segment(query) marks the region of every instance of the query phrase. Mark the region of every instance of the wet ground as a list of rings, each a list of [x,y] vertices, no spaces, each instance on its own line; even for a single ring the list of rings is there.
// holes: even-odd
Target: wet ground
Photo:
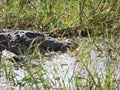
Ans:
[[[107,43],[106,42],[108,41],[95,42],[94,45],[92,41],[91,43],[91,40],[85,38],[78,41],[80,42],[79,47],[79,48],[71,52],[71,51],[66,52],[68,53],[56,53],[54,52],[49,58],[49,54],[47,57],[47,55],[42,59],[45,59],[41,61],[37,59],[37,65],[35,61],[34,65],[35,63],[36,67],[39,62],[41,66],[44,70],[45,71],[44,80],[48,81],[51,90],[57,90],[65,88],[72,90],[78,90],[78,87],[82,90],[83,89],[88,89],[88,87],[86,88],[86,83],[88,83],[88,79],[91,77],[93,77],[93,82],[94,82],[98,83],[100,78],[100,81],[103,88],[105,83],[106,82],[104,82],[106,78],[106,74],[108,73],[108,68],[110,64],[111,70],[112,72],[113,70],[113,75],[111,78],[114,80],[112,81],[116,80],[114,88],[115,90],[119,90],[120,88],[119,82],[116,81],[119,80],[120,76],[120,65],[119,61],[120,57],[118,52],[114,50],[113,49],[111,45],[110,46],[111,43],[114,45],[112,40],[109,41],[110,44]],[[5,76],[2,76],[0,79],[0,90],[32,90],[29,86],[29,85],[22,86],[22,87],[18,85],[16,86],[12,86]],[[15,79],[15,83],[16,81],[20,81],[25,77],[26,73],[23,69],[19,68],[20,69],[14,69],[14,67],[11,68],[13,68],[13,72],[17,75]],[[80,85],[78,86],[76,86],[77,84],[76,79],[79,79],[80,81]],[[95,88],[93,85],[92,90],[96,89]],[[40,89],[43,90],[47,90],[44,88]],[[119,43],[115,45],[119,45]],[[36,88],[33,89],[36,90]]]

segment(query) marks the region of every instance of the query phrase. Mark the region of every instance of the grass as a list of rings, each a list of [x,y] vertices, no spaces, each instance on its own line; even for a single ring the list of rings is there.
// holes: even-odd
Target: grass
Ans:
[[[24,71],[25,76],[21,80],[16,82],[15,79],[18,77],[14,71],[13,64],[9,62],[7,64],[3,58],[2,62],[0,64],[0,77],[5,76],[8,80],[11,85],[19,85],[19,88],[22,88],[22,86],[27,86],[33,88],[30,90],[39,90],[43,88],[46,89],[53,89],[55,88],[59,90],[89,90],[87,89],[94,90],[110,90],[119,89],[120,80],[119,79],[119,61],[120,49],[119,44],[120,44],[119,40],[120,34],[119,36],[120,30],[120,0],[63,0],[2,0],[0,3],[0,28],[1,30],[5,28],[17,30],[18,29],[23,29],[27,30],[27,29],[40,31],[46,33],[50,36],[59,38],[67,37],[67,38],[75,36],[75,41],[79,43],[78,51],[75,51],[78,60],[76,61],[74,71],[73,69],[74,74],[68,78],[68,85],[66,85],[66,81],[67,73],[69,73],[69,69],[71,66],[67,69],[65,76],[61,76],[60,72],[57,67],[62,61],[55,64],[52,63],[54,69],[50,71],[46,70],[43,66],[43,62],[47,60],[41,56],[41,52],[36,50],[39,48],[37,46],[35,50],[32,54],[28,59],[28,62],[24,63],[22,67]],[[84,30],[89,30],[93,33],[86,32],[88,33],[88,39],[77,39],[77,37],[80,37],[80,32]],[[33,63],[35,59],[38,59],[37,65]],[[92,58],[92,52],[96,55]],[[15,63],[15,65],[19,67],[19,64]],[[51,79],[50,75],[55,77]],[[29,50],[26,53],[28,56]],[[102,64],[102,68],[99,66]],[[49,59],[51,58],[46,58]]]
[[[39,30],[43,32],[47,31],[48,32],[56,30],[56,31],[60,29],[57,34],[62,34],[65,30],[66,28],[69,33],[68,34],[74,35],[78,35],[78,34],[81,30],[85,30],[91,28],[94,33],[98,33],[98,34],[102,32],[106,32],[106,30],[111,31],[119,27],[119,7],[120,9],[119,2],[120,4],[119,0],[112,1],[102,0],[91,1],[89,0],[74,0],[76,1],[69,0],[63,1],[59,0],[51,1],[43,1],[35,0],[37,1],[31,0],[33,1],[27,0],[28,1],[18,0],[12,0],[6,1],[4,0],[4,2],[2,1],[1,7],[0,5],[1,12],[0,16],[1,18],[0,22],[1,28],[5,28],[24,29],[30,29]]]

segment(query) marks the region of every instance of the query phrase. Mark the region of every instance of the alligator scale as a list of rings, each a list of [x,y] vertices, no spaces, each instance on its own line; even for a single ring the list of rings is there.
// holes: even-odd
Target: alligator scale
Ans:
[[[31,47],[31,49],[34,49],[37,45],[40,49],[45,50],[50,50],[57,51],[61,50],[62,51],[66,51],[67,49],[68,48],[69,48],[72,43],[73,45],[73,42],[69,41],[60,41],[53,38],[47,37],[46,37],[42,34],[38,32],[32,31],[19,30],[15,31],[8,31],[0,33],[0,51],[5,50],[5,49],[16,54],[20,54],[20,53],[25,51],[27,49]]]

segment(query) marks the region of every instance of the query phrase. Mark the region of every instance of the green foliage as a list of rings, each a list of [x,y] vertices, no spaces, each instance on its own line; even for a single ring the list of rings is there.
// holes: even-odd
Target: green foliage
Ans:
[[[120,8],[119,4],[120,4],[119,0],[91,0],[67,0],[64,1],[60,0],[36,0],[6,0],[3,2],[2,0],[0,7],[1,12],[0,13],[0,24],[1,28],[6,28],[25,29],[34,29],[39,30],[39,29],[43,31],[47,30],[48,31],[56,29],[63,28],[63,29],[69,27],[76,27],[76,25],[79,25],[81,27],[76,30],[78,30],[77,34],[79,31],[79,30],[83,30],[86,28],[92,28],[92,30],[96,32],[105,31],[106,29],[110,30],[112,29],[114,25],[118,24],[120,20],[119,21]]]

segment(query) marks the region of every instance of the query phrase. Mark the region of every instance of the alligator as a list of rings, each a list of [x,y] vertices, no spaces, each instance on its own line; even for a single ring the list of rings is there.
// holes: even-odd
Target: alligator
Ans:
[[[52,51],[52,50],[56,52],[57,51],[63,51],[63,52],[67,50],[68,47],[69,49],[71,45],[74,44],[76,45],[74,46],[78,45],[71,41],[60,41],[56,39],[49,37],[47,37],[43,34],[39,32],[27,30],[17,30],[15,31],[8,31],[0,33],[0,51],[2,51],[6,49],[7,50],[18,55],[22,53],[28,49],[33,50],[37,47],[39,47],[40,50],[43,50],[48,51],[46,50]]]

